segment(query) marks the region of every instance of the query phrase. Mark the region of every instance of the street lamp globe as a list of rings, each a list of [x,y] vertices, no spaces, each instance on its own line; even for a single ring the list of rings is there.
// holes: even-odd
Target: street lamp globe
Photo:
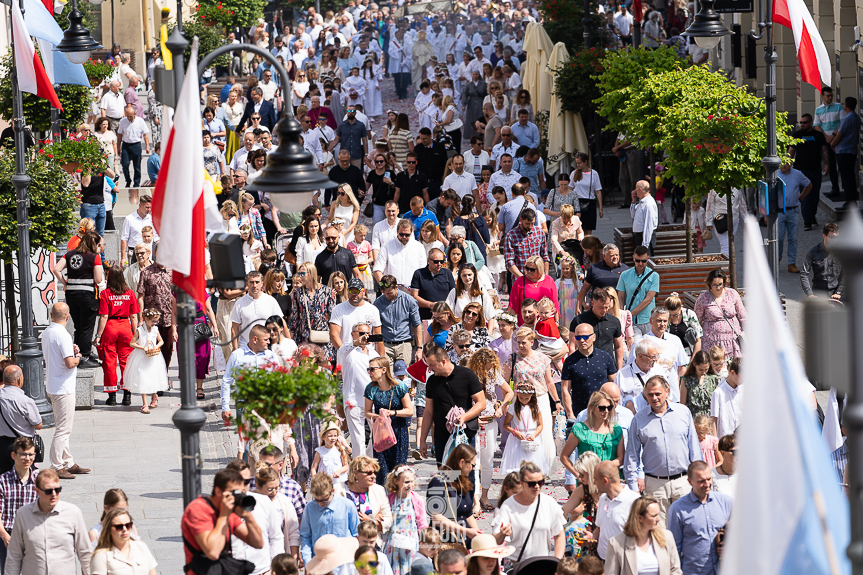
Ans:
[[[702,0],[701,5],[701,10],[695,15],[691,24],[681,35],[685,37],[693,37],[697,45],[705,50],[710,50],[717,47],[722,37],[730,35],[731,31],[725,26],[720,17],[714,10],[715,0]]]
[[[63,40],[56,46],[56,50],[66,54],[67,58],[72,62],[76,64],[82,64],[90,58],[91,51],[100,49],[103,47],[91,37],[89,30],[82,25],[83,15],[77,8],[77,0],[73,0],[72,8],[68,15],[69,27],[64,33]]]

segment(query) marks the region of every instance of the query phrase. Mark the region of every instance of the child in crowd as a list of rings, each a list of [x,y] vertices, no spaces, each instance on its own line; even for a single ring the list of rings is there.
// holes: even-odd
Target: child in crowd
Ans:
[[[442,543],[442,539],[439,531],[433,527],[427,527],[419,533],[419,543],[418,550],[412,558],[411,575],[430,575],[435,571],[434,562]]]
[[[705,211],[700,201],[687,200],[691,205],[691,213],[689,225],[695,237],[695,247],[697,253],[702,253],[706,244],[706,239],[703,234],[707,231],[706,224],[706,220]]]
[[[342,436],[338,423],[331,419],[322,429],[319,435],[321,445],[315,449],[315,455],[310,470],[312,477],[318,473],[324,473],[332,477],[337,496],[342,493],[347,480],[350,461],[350,449]]]
[[[141,413],[150,414],[150,408],[156,408],[158,404],[157,392],[168,390],[167,368],[163,357],[159,350],[165,344],[156,325],[161,316],[161,312],[154,308],[148,308],[143,311],[143,321],[133,336],[130,344],[133,350],[129,356],[124,377],[125,388],[133,394],[141,394],[143,403]],[[146,398],[147,394],[151,394],[151,401],[148,408]]]
[[[109,511],[116,509],[128,509],[129,503],[127,496],[123,490],[119,488],[113,488],[106,491],[103,500],[103,512],[98,523],[91,527],[88,533],[92,550],[96,547],[98,540],[103,528],[103,522]],[[135,540],[139,540],[139,536],[136,527],[133,525],[131,538]]]
[[[713,430],[713,422],[711,417],[707,415],[702,414],[695,416],[693,422],[697,433],[703,456],[704,461],[712,468],[722,464],[723,460],[722,456],[718,448],[718,438],[712,434]]]
[[[536,304],[538,321],[535,326],[536,335],[536,339],[539,345],[538,350],[545,355],[553,359],[553,366],[559,371],[562,369],[562,361],[561,353],[566,345],[561,335],[555,318],[557,313],[554,303],[548,297],[544,297]]]
[[[151,253],[153,253],[153,244],[155,236],[155,232],[153,227],[149,225],[145,225],[141,230],[142,236],[142,243],[145,243],[150,250]]]
[[[259,240],[255,239],[252,233],[251,227],[247,222],[239,227],[240,235],[243,240],[243,253],[246,273],[257,270],[261,262],[260,255],[263,250],[263,245]]]
[[[370,294],[374,294],[375,290],[375,283],[371,271],[374,261],[371,256],[371,244],[365,239],[368,233],[368,228],[362,224],[357,224],[354,228],[354,240],[347,243],[347,248],[353,253],[362,279],[366,290]]]
[[[506,500],[521,491],[522,485],[518,471],[513,471],[506,475],[501,485],[501,489],[497,504],[497,508],[492,519],[491,528],[491,532],[495,533],[499,532],[501,523],[500,509]],[[510,541],[509,535],[504,541]]]
[[[271,565],[271,575],[298,575],[299,571],[297,561],[290,555],[286,553],[282,553],[273,558]]]
[[[235,202],[231,200],[226,200],[220,209],[223,220],[222,225],[224,233],[240,235],[240,232],[238,222],[238,209]]]
[[[508,440],[504,449],[501,465],[501,469],[506,472],[519,471],[522,461],[530,461],[536,464],[544,474],[548,473],[549,468],[540,439],[543,427],[543,421],[539,408],[534,385],[528,381],[519,381],[514,384],[517,400],[508,408],[504,423],[504,429],[510,433],[512,437]]]
[[[410,575],[413,556],[418,550],[419,533],[429,525],[423,498],[413,491],[416,480],[415,472],[406,465],[400,465],[387,475],[386,487],[393,516],[393,524],[385,541],[384,550],[395,575]]]
[[[554,575],[576,575],[580,572],[578,559],[571,557],[564,557],[559,561]]]
[[[385,554],[378,549],[377,542],[378,533],[376,525],[373,521],[361,521],[357,528],[357,539],[361,547],[366,546],[372,547],[377,552],[378,563],[376,575],[394,575],[392,568]],[[342,570],[342,575],[357,575],[357,571],[353,563],[349,563],[347,573]]]
[[[709,350],[710,362],[714,372],[722,378],[724,379],[728,377],[728,371],[725,350],[719,346],[714,346]]]
[[[580,289],[581,285],[577,275],[578,266],[574,258],[568,254],[564,254],[560,262],[560,278],[556,280],[558,299],[561,314],[559,321],[559,326],[569,326],[577,314],[577,295]]]

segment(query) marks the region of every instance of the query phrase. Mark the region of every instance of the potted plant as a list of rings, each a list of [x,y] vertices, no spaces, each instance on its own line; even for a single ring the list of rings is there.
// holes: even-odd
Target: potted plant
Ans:
[[[55,143],[50,143],[38,152],[41,157],[60,166],[70,175],[77,173],[84,175],[89,175],[93,173],[103,173],[108,166],[105,154],[99,142],[94,137],[80,141],[72,139],[63,140]]]
[[[86,73],[91,86],[95,87],[100,85],[114,74],[115,68],[111,62],[104,62],[94,61],[92,58],[83,64]]]
[[[246,367],[234,370],[235,386],[232,393],[238,409],[243,411],[243,421],[238,422],[238,432],[252,440],[260,439],[266,428],[273,429],[282,424],[292,425],[309,408],[314,416],[322,420],[330,414],[323,408],[339,390],[341,366],[337,366],[332,371],[320,367],[309,355],[307,350],[301,350],[299,359],[292,360],[285,365],[269,364],[260,368]],[[266,425],[251,424],[253,414]]]

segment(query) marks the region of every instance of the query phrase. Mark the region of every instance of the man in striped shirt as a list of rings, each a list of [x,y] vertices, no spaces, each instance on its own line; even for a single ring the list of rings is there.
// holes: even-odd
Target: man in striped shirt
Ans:
[[[821,93],[822,105],[818,106],[814,113],[813,127],[825,134],[828,147],[828,169],[832,186],[831,193],[826,196],[831,199],[842,199],[843,197],[840,192],[835,152],[830,144],[841,120],[845,115],[844,106],[834,101],[834,95],[831,87],[824,87]]]
[[[34,442],[31,438],[22,436],[15,440],[12,447],[12,458],[14,462],[14,469],[0,475],[0,530],[0,537],[3,541],[0,545],[0,565],[4,565],[6,561],[7,550],[11,537],[11,532],[17,512],[23,506],[37,500],[37,493],[35,489],[35,482],[37,470],[32,469],[36,454]]]

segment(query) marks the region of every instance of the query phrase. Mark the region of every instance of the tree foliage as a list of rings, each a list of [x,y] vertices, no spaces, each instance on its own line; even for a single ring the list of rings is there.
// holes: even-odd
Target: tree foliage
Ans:
[[[590,111],[596,108],[594,101],[601,96],[596,79],[602,71],[603,51],[592,48],[588,48],[571,55],[568,61],[554,71],[555,75],[555,85],[554,96],[560,99],[563,111],[571,112],[577,114],[583,111]]]
[[[642,48],[607,52],[602,65],[602,72],[596,77],[598,90],[603,95],[597,99],[598,113],[608,119],[609,124],[607,129],[627,132],[624,121],[624,115],[629,108],[629,100],[640,91],[641,84],[653,75],[688,66],[687,62],[679,57],[674,50],[666,46],[655,49]]]
[[[26,163],[26,172],[32,178],[28,189],[30,226],[30,244],[32,252],[40,248],[50,251],[56,251],[55,245],[59,242],[66,240],[77,222],[76,211],[80,198],[72,179],[56,163],[37,158]],[[0,260],[10,261],[18,248],[16,191],[10,179],[15,173],[15,153],[3,151],[0,155]]]
[[[75,85],[60,85],[57,94],[63,108],[60,117],[68,122],[67,127],[75,127],[86,118],[92,101],[92,96],[88,87]],[[42,131],[49,131],[51,122],[50,103],[46,100],[25,92],[23,98],[24,115],[27,124],[35,130]],[[11,54],[7,54],[0,61],[0,117],[10,123],[13,116],[13,103],[12,84],[10,75],[12,63]]]
[[[188,63],[191,53],[192,38],[196,36],[199,38],[199,47],[198,56],[201,60],[208,54],[226,43],[224,31],[217,27],[205,25],[201,19],[197,18],[193,18],[183,22],[183,34],[189,42],[184,54],[184,62]],[[230,66],[230,54],[224,54],[215,60],[213,65],[226,66]],[[166,25],[169,38],[175,25],[173,23]]]

